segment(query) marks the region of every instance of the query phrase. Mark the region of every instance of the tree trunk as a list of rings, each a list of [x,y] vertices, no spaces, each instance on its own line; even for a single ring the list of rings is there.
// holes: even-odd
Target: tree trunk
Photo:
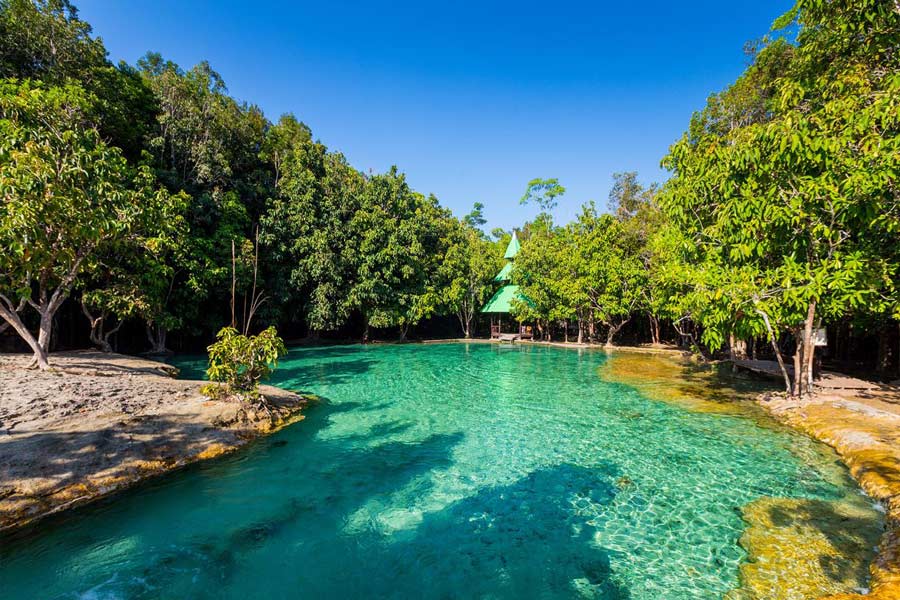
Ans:
[[[111,344],[109,342],[109,337],[119,329],[120,324],[108,332],[104,332],[105,322],[107,315],[106,311],[102,311],[99,316],[93,316],[83,301],[81,304],[83,313],[88,320],[91,329],[89,336],[92,343],[102,351],[107,353],[113,351]]]
[[[794,374],[791,395],[799,398],[802,394],[802,384],[803,380],[802,376],[803,350],[803,339],[801,330],[795,328],[794,333],[796,348],[793,357]]]
[[[8,308],[4,303],[6,299],[0,297],[0,317],[13,328],[28,345],[34,353],[33,364],[37,366],[39,369],[44,370],[49,367],[47,351],[42,347],[32,333],[27,329],[18,313]]]
[[[630,321],[630,317],[621,321],[617,324],[607,323],[608,326],[607,337],[605,344],[606,348],[612,347],[614,338],[621,328]]]
[[[146,329],[147,337],[151,347],[149,351],[150,354],[168,354],[171,352],[166,348],[167,329],[161,326],[156,325],[152,322],[147,322]]]
[[[116,350],[110,340],[117,332],[121,327],[124,321],[123,320],[119,320],[116,325],[116,326],[109,330],[104,333],[102,338],[104,350],[106,352],[113,352]]]
[[[763,319],[775,356],[784,379],[787,394],[791,395],[791,382],[790,377],[783,360],[774,332],[767,314],[757,307],[755,310]]]
[[[46,304],[42,304],[38,310],[40,315],[38,343],[45,353],[49,353],[52,334],[53,319],[54,315]]]
[[[734,334],[729,334],[729,355],[732,360],[747,360],[747,344],[746,340],[735,338]]]
[[[568,321],[566,320],[563,321],[564,333],[564,343],[568,343],[568,332],[569,334]]]
[[[659,320],[655,315],[651,314],[649,316],[652,344],[656,345],[660,345],[659,326]]]
[[[409,323],[405,323],[400,326],[400,337],[399,341],[403,342],[407,340],[406,339],[409,327]]]
[[[802,335],[801,370],[795,373],[795,378],[799,379],[800,384],[799,386],[801,395],[808,395],[812,393],[813,378],[813,374],[812,370],[815,353],[815,347],[813,344],[813,332],[815,324],[816,312],[816,301],[812,300],[808,306],[808,311]]]
[[[582,345],[583,341],[583,330],[584,332],[583,320],[579,318],[577,324],[578,322],[578,332],[577,343]]]

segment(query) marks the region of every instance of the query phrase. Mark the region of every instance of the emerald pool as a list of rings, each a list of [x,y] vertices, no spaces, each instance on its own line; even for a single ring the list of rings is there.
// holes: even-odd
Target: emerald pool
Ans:
[[[0,597],[5,599],[356,598],[544,598],[669,599],[717,598],[738,585],[738,567],[746,555],[737,542],[744,529],[740,507],[765,496],[830,500],[859,493],[830,450],[804,437],[747,416],[698,413],[648,397],[628,386],[602,381],[597,370],[616,354],[532,346],[455,344],[340,346],[292,349],[272,379],[274,384],[316,394],[323,399],[308,409],[306,419],[231,455],[185,469],[0,540]],[[187,358],[177,361],[185,377],[200,377],[203,361]]]

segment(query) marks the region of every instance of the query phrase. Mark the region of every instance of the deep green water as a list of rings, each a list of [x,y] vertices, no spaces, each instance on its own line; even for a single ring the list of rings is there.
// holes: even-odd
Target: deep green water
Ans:
[[[307,419],[232,455],[197,465],[0,542],[0,598],[17,598],[205,598],[562,598],[579,597],[648,599],[717,598],[737,584],[738,565],[745,555],[737,543],[743,528],[739,508],[762,495],[830,499],[857,492],[829,449],[777,427],[761,427],[755,419],[694,413],[643,396],[629,387],[601,382],[596,373],[606,354],[526,346],[444,344],[296,349],[282,363],[272,383],[315,393],[326,399],[309,410]],[[197,376],[200,362],[182,359],[185,376]]]

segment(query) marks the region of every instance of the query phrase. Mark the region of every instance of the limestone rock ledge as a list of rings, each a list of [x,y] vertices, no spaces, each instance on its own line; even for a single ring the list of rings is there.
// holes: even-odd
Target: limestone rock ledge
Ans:
[[[865,501],[860,497],[830,502],[781,498],[763,498],[742,508],[747,528],[741,540],[749,558],[741,567],[741,587],[726,594],[727,600],[804,600],[820,597],[824,600],[900,600],[900,389],[886,385],[865,390],[831,390],[801,404],[778,393],[760,393],[752,380],[730,377],[729,368],[718,365],[705,365],[685,360],[672,353],[666,356],[645,356],[621,350],[600,369],[599,376],[608,381],[630,385],[655,398],[698,412],[751,416],[747,404],[762,406],[761,412],[834,448],[864,491],[885,508],[885,523],[875,560],[867,567],[866,560],[877,541],[870,524],[863,517]],[[847,590],[870,578],[870,589],[848,594]]]
[[[885,532],[880,542],[877,557],[870,567],[871,589],[865,594],[839,594],[827,596],[827,600],[900,600],[900,411],[893,397],[894,391],[886,390],[884,394],[872,393],[845,395],[835,393],[819,394],[810,401],[799,403],[779,394],[769,395],[761,400],[761,404],[778,419],[833,447],[848,467],[851,473],[868,495],[880,502],[885,511]]]
[[[269,386],[261,386],[261,392],[273,407],[270,412],[256,410],[233,401],[212,401],[198,392],[204,382],[173,379],[171,367],[143,359],[92,352],[77,352],[52,355],[53,371],[43,372],[22,369],[28,358],[17,355],[0,355],[0,532],[17,528],[46,516],[106,496],[151,477],[200,460],[212,458],[234,450],[260,435],[267,434],[302,418],[301,411],[311,398]]]

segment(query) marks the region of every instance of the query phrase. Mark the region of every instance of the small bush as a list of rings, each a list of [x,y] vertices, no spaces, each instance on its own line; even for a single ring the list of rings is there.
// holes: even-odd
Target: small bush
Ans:
[[[288,353],[283,341],[278,335],[275,328],[271,326],[256,336],[244,336],[232,327],[225,327],[218,332],[217,341],[208,347],[209,361],[207,375],[210,380],[224,384],[220,386],[210,385],[204,386],[201,391],[211,398],[220,398],[225,395],[236,395],[243,398],[254,399],[258,397],[258,386],[260,381],[269,377],[277,365],[278,359]]]

